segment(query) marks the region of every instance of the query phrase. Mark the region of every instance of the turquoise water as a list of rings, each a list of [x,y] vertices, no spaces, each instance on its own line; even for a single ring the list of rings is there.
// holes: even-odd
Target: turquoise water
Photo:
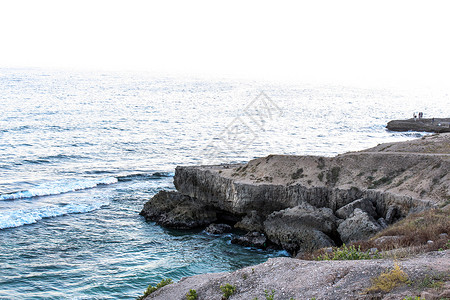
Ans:
[[[182,232],[164,229],[146,221],[138,214],[147,200],[161,189],[173,189],[172,178],[175,166],[202,163],[209,144],[222,138],[224,132],[239,116],[243,121],[250,114],[246,108],[262,90],[283,113],[265,117],[263,129],[242,132],[231,148],[215,148],[215,162],[239,162],[273,153],[331,155],[373,146],[380,142],[405,140],[422,134],[388,132],[383,128],[389,119],[409,117],[415,111],[423,111],[426,115],[449,116],[448,94],[411,93],[383,90],[366,90],[336,87],[287,86],[264,83],[173,78],[157,78],[142,74],[68,72],[31,69],[0,69],[0,76],[0,204],[0,299],[133,299],[144,291],[147,285],[168,277],[177,280],[185,276],[210,272],[228,271],[265,261],[268,257],[288,255],[281,251],[263,251],[230,244],[231,235],[211,236],[201,231]]]

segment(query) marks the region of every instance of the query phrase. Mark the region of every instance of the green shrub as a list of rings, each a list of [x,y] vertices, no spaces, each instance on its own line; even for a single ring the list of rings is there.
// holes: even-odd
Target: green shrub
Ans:
[[[146,291],[145,291],[143,296],[137,297],[137,300],[142,300],[152,293],[160,288],[161,288],[172,283],[173,283],[172,279],[162,279],[156,286],[152,286],[151,284],[148,286]]]
[[[304,169],[303,171],[303,168],[301,168],[299,169],[291,175],[291,177],[294,181],[295,180],[299,178],[303,178],[305,175],[303,173]]]
[[[361,247],[356,248],[354,245],[348,247],[344,244],[338,248],[334,248],[332,252],[323,254],[318,256],[315,260],[355,260],[372,259],[381,258],[378,252],[372,254],[368,251],[365,252],[361,251]]]
[[[223,299],[227,299],[236,292],[236,287],[227,283],[227,284],[220,286],[220,288],[223,294]]]
[[[198,297],[197,293],[195,289],[190,289],[188,293],[186,295],[186,299],[189,300],[196,300]]]
[[[340,167],[333,167],[326,175],[327,181],[333,184],[335,184],[338,180],[339,179]]]
[[[273,288],[271,292],[270,295],[268,290],[266,290],[264,291],[266,299],[267,300],[274,300],[274,297],[275,291]]]
[[[323,180],[324,172],[320,172],[317,177],[318,177],[318,178],[322,183]]]

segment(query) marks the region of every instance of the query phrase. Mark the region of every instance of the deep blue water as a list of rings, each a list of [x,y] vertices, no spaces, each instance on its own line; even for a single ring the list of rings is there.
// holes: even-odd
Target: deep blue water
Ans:
[[[426,116],[448,116],[450,112],[448,94],[442,93],[372,90],[327,86],[285,85],[246,81],[189,79],[173,77],[153,77],[146,74],[75,72],[33,69],[0,69],[0,299],[131,299],[142,293],[147,285],[168,277],[177,280],[185,276],[209,272],[229,271],[265,261],[269,257],[287,254],[279,251],[263,251],[231,245],[229,236],[210,236],[201,231],[183,232],[164,229],[147,222],[138,214],[146,201],[160,189],[173,189],[172,178],[175,166],[205,163],[240,162],[274,153],[289,154],[333,155],[351,150],[359,150],[382,142],[397,141],[418,137],[420,133],[389,133],[383,128],[389,119],[409,118],[413,112],[423,111]],[[261,103],[266,105],[263,113]]]

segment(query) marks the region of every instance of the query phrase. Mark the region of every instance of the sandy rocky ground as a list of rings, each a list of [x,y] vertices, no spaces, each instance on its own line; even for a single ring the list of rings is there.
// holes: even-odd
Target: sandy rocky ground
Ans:
[[[150,295],[147,299],[186,299],[186,294],[191,289],[196,289],[199,300],[218,300],[222,299],[221,285],[228,284],[236,286],[236,293],[229,298],[231,300],[246,299],[266,299],[264,291],[267,290],[271,293],[274,289],[274,299],[286,300],[291,299],[401,299],[408,297],[423,296],[426,300],[435,299],[450,299],[450,282],[446,282],[441,289],[427,288],[420,288],[420,284],[426,276],[450,276],[450,250],[443,251],[431,252],[406,259],[394,260],[390,259],[347,261],[309,261],[290,258],[273,258],[262,264],[245,268],[231,273],[206,274],[183,278],[177,283],[164,287]],[[402,284],[389,293],[373,292],[365,292],[372,284],[371,279],[385,271],[393,268],[395,261],[406,272],[412,284]]]

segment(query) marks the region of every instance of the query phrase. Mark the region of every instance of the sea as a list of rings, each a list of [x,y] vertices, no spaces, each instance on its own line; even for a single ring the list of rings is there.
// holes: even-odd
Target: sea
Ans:
[[[234,245],[229,242],[234,234],[210,235],[201,230],[181,231],[162,228],[138,215],[144,204],[159,190],[174,190],[173,179],[176,165],[239,163],[271,154],[314,155],[330,156],[375,146],[380,143],[406,140],[421,137],[426,133],[412,132],[401,133],[386,131],[385,126],[390,119],[411,118],[414,112],[423,112],[425,117],[448,117],[450,110],[449,93],[432,90],[381,89],[295,83],[281,83],[245,80],[160,75],[138,72],[83,71],[28,68],[1,68],[0,76],[0,299],[134,299],[143,293],[147,286],[166,278],[176,281],[186,276],[212,272],[225,272],[264,262],[269,258],[288,255],[285,251],[273,250],[266,251]]]

